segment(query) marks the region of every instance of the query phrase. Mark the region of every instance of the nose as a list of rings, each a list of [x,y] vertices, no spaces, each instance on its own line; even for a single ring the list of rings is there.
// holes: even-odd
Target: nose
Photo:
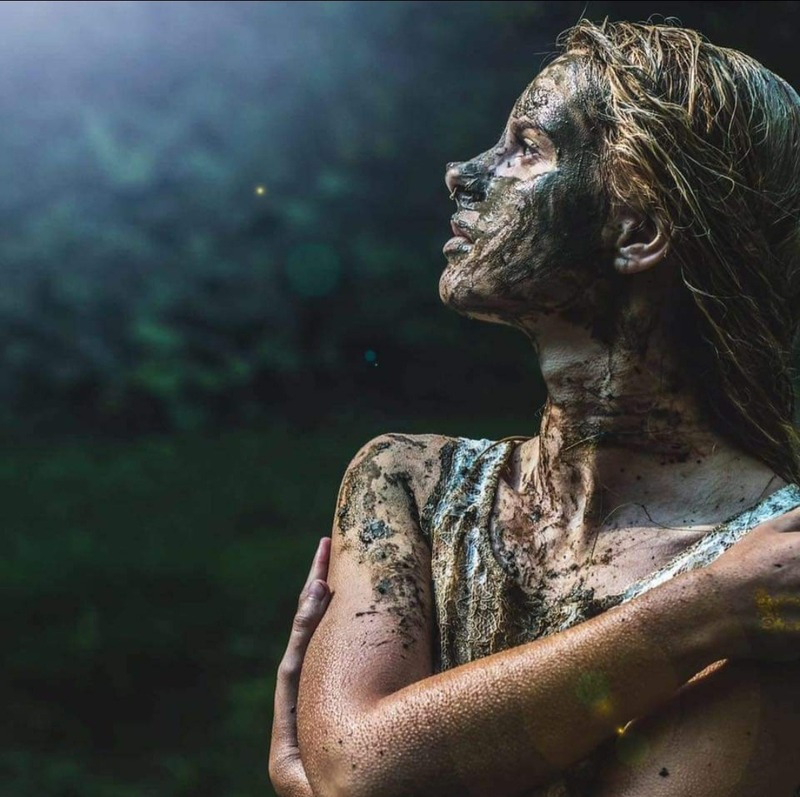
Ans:
[[[460,168],[463,164],[463,162],[451,162],[446,164],[446,170],[445,181],[448,191],[452,194],[459,185],[463,185],[463,176]]]

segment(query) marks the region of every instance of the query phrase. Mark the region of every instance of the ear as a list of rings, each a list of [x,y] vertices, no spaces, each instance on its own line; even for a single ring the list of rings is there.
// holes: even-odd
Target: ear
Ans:
[[[620,274],[632,274],[650,269],[665,258],[669,249],[669,239],[663,231],[659,230],[651,220],[629,209],[622,209],[615,218],[614,267]]]

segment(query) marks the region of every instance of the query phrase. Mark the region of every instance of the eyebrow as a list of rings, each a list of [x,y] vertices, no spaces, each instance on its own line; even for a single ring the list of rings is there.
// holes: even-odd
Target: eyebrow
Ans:
[[[525,130],[535,130],[545,135],[553,141],[553,133],[546,127],[538,123],[534,123],[530,120],[525,118],[516,118],[510,123],[510,128],[513,135],[518,135]]]

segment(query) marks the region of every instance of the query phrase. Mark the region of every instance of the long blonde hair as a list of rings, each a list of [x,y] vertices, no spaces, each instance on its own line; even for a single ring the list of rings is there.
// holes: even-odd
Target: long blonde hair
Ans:
[[[602,175],[610,201],[625,204],[646,215],[669,237],[687,292],[688,319],[696,344],[687,348],[708,409],[718,428],[789,481],[800,481],[797,432],[793,424],[792,350],[800,318],[800,98],[785,81],[742,52],[711,45],[696,31],[667,25],[620,22],[599,25],[583,20],[560,37],[561,50],[584,58],[587,78],[599,98],[595,115],[603,130]]]

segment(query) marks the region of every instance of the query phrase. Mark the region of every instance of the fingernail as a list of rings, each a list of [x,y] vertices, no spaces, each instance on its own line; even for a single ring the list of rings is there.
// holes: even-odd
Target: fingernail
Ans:
[[[326,588],[325,583],[319,580],[315,580],[311,585],[309,589],[309,596],[317,600],[322,600],[326,593]]]

